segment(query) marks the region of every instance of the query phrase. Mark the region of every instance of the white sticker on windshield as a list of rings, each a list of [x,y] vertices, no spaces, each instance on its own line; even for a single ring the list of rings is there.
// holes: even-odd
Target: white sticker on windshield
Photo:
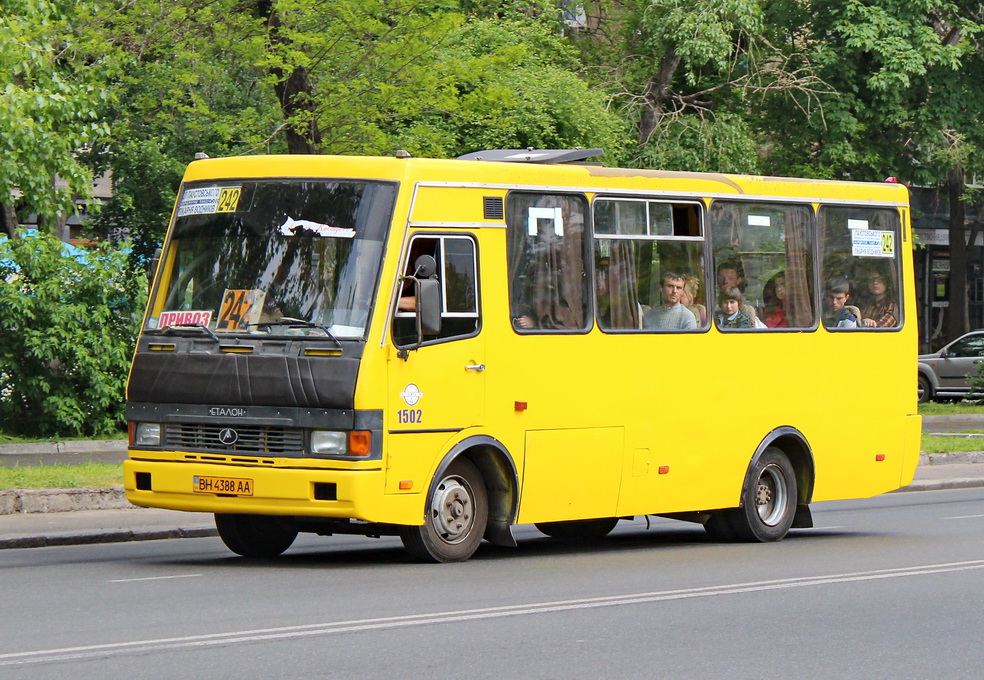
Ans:
[[[318,235],[323,237],[346,238],[355,238],[355,230],[348,228],[340,228],[305,220],[295,220],[288,216],[283,224],[278,228],[278,232],[282,235],[287,236],[296,236],[298,233],[297,229],[311,231]]]
[[[233,212],[237,210],[241,192],[241,186],[232,186],[228,187],[214,187],[191,189],[183,191],[176,215],[178,218],[190,215],[201,215],[225,212]]]

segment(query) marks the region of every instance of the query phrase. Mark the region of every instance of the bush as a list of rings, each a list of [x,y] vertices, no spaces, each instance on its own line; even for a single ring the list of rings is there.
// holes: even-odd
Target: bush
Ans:
[[[105,435],[123,428],[125,383],[146,295],[146,276],[129,268],[125,252],[109,249],[93,249],[70,255],[65,244],[52,236],[21,232],[18,239],[0,239],[0,422],[6,432],[44,437]]]
[[[978,364],[976,372],[967,376],[969,380],[969,391],[964,401],[966,403],[981,404],[984,400],[984,362]]]

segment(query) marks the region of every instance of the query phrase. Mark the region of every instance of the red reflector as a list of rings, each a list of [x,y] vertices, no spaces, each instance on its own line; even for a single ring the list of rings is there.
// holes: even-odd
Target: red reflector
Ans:
[[[879,462],[883,461],[887,458],[885,454],[876,454],[875,459]]]
[[[516,411],[523,411],[527,410],[528,404],[524,401],[514,401],[514,407]]]
[[[669,470],[669,466],[663,465],[665,466],[660,466],[658,469],[658,473],[661,474],[668,474]]]

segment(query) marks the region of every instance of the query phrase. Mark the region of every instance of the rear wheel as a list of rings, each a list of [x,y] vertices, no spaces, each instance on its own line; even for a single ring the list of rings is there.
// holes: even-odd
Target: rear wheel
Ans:
[[[463,458],[453,461],[431,493],[427,505],[427,513],[423,526],[404,526],[399,534],[406,549],[417,559],[430,562],[452,562],[465,561],[475,553],[482,539],[487,524],[488,514],[487,492],[481,474],[471,462]]]
[[[918,388],[917,392],[918,396],[918,403],[925,403],[931,401],[933,396],[932,393],[932,388],[929,379],[921,373],[918,376]]]
[[[233,514],[215,514],[215,522],[220,538],[231,551],[245,557],[262,558],[276,557],[285,551],[294,541],[298,532],[288,521],[278,517],[270,516]]]
[[[588,542],[598,540],[608,535],[615,528],[619,518],[604,518],[596,519],[535,523],[538,530],[550,537],[569,541]]]

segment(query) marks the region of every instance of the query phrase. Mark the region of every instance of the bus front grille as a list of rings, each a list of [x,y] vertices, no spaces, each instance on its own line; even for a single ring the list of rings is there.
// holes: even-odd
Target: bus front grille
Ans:
[[[231,452],[288,456],[303,456],[303,438],[302,431],[298,429],[269,426],[241,426],[233,428],[223,426],[180,423],[170,423],[166,425],[165,448],[226,453]]]

